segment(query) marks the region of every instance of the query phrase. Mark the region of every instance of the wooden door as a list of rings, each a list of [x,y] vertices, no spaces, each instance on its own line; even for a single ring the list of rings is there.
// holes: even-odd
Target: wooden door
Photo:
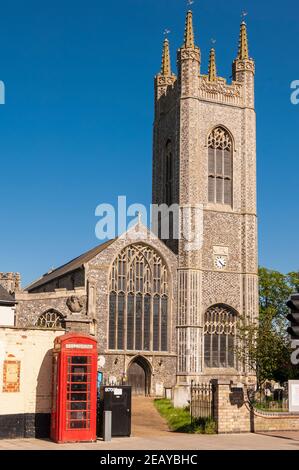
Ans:
[[[145,371],[142,366],[135,362],[130,366],[128,373],[128,383],[132,388],[132,394],[135,395],[145,395],[146,393],[146,375]]]

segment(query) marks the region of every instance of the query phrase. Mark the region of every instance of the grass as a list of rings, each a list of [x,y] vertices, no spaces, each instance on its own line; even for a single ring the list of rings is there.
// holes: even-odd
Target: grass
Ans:
[[[186,433],[203,434],[216,434],[216,425],[214,420],[210,418],[204,418],[191,422],[190,412],[188,408],[180,409],[182,408],[174,408],[170,400],[164,399],[156,399],[154,402],[156,408],[162,417],[166,419],[168,425],[171,431],[176,432]]]

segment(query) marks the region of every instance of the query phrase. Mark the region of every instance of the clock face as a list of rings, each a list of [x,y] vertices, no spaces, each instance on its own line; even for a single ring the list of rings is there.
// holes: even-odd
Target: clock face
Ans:
[[[225,257],[223,256],[216,256],[215,259],[215,265],[217,269],[221,269],[220,270],[225,268],[227,264],[227,261]]]

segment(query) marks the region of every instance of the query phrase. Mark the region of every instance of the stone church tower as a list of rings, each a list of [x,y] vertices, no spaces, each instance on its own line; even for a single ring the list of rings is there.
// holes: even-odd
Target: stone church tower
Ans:
[[[189,384],[192,379],[203,381],[212,377],[250,375],[248,371],[243,370],[233,353],[233,338],[236,332],[236,323],[239,316],[246,316],[251,322],[258,314],[257,237],[256,195],[256,122],[254,102],[254,85],[255,63],[249,56],[246,23],[242,23],[237,57],[233,62],[232,84],[217,76],[215,50],[211,49],[208,75],[201,72],[201,51],[195,44],[193,28],[192,12],[188,11],[186,21],[184,43],[177,53],[177,75],[172,74],[168,39],[164,43],[161,72],[155,77],[155,104],[153,174],[153,204],[179,204],[181,215],[184,208],[189,208],[190,224],[198,230],[195,218],[198,209],[202,208],[203,220],[203,231],[202,244],[194,249],[189,249],[182,233],[182,220],[178,229],[180,240],[167,239],[166,243],[178,256],[178,290],[176,327],[177,343],[177,384]]]

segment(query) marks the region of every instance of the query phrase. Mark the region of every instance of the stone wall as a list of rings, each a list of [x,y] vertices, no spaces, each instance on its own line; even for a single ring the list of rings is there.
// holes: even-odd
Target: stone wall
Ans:
[[[274,414],[266,413],[261,413],[255,410],[254,415],[253,432],[279,431],[299,431],[299,415],[290,413],[278,413]]]
[[[175,386],[176,382],[176,354],[171,354],[173,355],[158,353],[142,353],[142,358],[146,360],[151,371],[150,378],[150,396],[163,397],[165,392],[165,388],[171,388]],[[126,381],[128,368],[130,364],[134,359],[138,358],[138,354],[122,353],[114,354],[105,354],[104,359],[104,365],[100,368],[104,375],[105,382],[113,384],[115,382],[120,384]]]
[[[217,425],[217,433],[235,433],[258,432],[299,430],[299,414],[289,413],[272,413],[259,411],[253,408],[247,397],[247,391],[245,386],[242,388],[232,384],[232,382],[227,380],[214,380],[215,389],[214,398],[214,415]]]
[[[53,292],[37,293],[20,292],[15,296],[18,303],[16,309],[16,326],[21,327],[31,327],[35,325],[40,315],[45,312],[52,309],[60,313],[67,323],[70,322],[71,326],[69,329],[73,329],[75,324],[81,321],[82,323],[87,320],[86,316],[87,312],[87,301],[85,288],[77,288],[71,291],[64,289],[57,289]],[[72,297],[77,297],[82,303],[82,310],[78,313],[72,313],[68,305],[68,300]]]

